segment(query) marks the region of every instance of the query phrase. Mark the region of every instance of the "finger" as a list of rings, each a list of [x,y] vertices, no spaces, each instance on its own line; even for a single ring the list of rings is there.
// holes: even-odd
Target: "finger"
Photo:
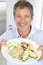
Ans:
[[[43,50],[43,45],[40,45],[41,50]]]
[[[40,47],[36,49],[38,50],[38,51],[42,49]]]
[[[43,60],[43,54],[38,60],[38,61]]]
[[[43,50],[43,45],[39,45],[41,46],[36,50]]]
[[[38,60],[38,61],[43,60],[43,51],[41,55],[41,56]]]
[[[38,60],[38,61],[42,60],[41,56]]]
[[[6,40],[2,39],[4,40],[1,40],[1,46],[5,45],[6,44]]]

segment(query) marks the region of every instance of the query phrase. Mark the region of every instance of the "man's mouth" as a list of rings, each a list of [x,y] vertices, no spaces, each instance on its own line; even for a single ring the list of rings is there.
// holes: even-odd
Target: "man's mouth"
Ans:
[[[18,25],[22,26],[20,27],[25,27],[23,26],[27,25],[22,23]]]

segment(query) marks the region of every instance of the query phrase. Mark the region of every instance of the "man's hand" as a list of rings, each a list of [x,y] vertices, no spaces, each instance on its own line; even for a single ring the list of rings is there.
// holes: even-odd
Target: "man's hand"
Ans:
[[[6,40],[2,39],[4,40],[1,40],[1,46],[6,45]]]
[[[39,45],[41,46],[37,49],[40,50],[42,51],[42,54],[38,61],[43,60],[43,45]]]
[[[1,51],[1,47],[4,45],[6,45],[6,40],[2,39],[4,40],[1,40],[0,45],[0,49]]]

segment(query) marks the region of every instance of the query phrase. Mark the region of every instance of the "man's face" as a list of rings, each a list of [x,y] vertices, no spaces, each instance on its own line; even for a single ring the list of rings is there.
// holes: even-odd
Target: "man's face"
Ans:
[[[15,11],[15,17],[14,17],[16,22],[17,28],[21,31],[25,31],[30,27],[31,23],[33,16],[32,18],[31,13],[29,9],[30,8],[25,7],[21,9],[19,8],[21,7],[17,7]]]

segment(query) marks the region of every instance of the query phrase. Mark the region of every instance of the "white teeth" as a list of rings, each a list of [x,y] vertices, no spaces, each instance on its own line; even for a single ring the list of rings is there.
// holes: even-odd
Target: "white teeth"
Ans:
[[[25,26],[25,24],[20,24],[21,26]]]

